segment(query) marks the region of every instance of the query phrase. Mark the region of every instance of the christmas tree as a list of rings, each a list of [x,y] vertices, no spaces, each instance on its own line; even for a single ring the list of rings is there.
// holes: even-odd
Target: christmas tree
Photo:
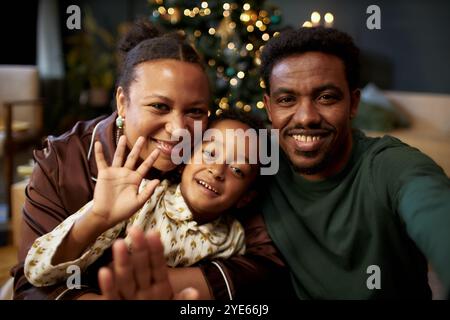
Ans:
[[[163,26],[168,30],[181,30],[194,45],[202,55],[207,65],[208,74],[212,82],[214,95],[214,108],[216,113],[221,113],[220,109],[236,108],[255,113],[262,118],[266,117],[265,112],[261,111],[264,107],[262,100],[264,84],[259,75],[260,56],[263,46],[271,37],[276,36],[281,20],[281,13],[279,9],[267,3],[263,0],[245,1],[234,0],[230,1],[211,0],[207,1],[183,0],[150,0],[151,13],[149,19]]]

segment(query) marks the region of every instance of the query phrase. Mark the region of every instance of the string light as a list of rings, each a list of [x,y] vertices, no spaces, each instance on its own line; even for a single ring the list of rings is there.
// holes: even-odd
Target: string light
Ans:
[[[270,37],[268,33],[264,33],[262,36],[262,38],[264,41],[268,41],[270,38]]]
[[[265,84],[263,80],[260,80],[260,87],[264,89],[266,88]]]
[[[158,9],[158,12],[162,15],[166,14],[166,9],[162,6],[161,5]]]
[[[242,109],[244,105],[245,104],[241,101],[237,101],[236,103],[236,107],[239,109]]]
[[[204,11],[205,15],[210,15],[211,14],[211,10],[208,8],[207,7]]]
[[[215,29],[211,27],[212,28],[209,28],[208,32],[210,35],[214,35],[216,32],[216,30]]]
[[[219,116],[220,116],[220,113],[221,115],[223,111],[221,110],[223,109],[217,109],[216,111],[216,115]]]
[[[230,8],[230,4],[228,3],[224,3],[223,6],[224,11],[225,10],[229,10]]]
[[[204,2],[201,3],[201,7],[204,9],[208,8],[208,3],[204,1]]]
[[[174,14],[175,10],[175,9],[171,7],[167,9],[168,14],[170,15]]]
[[[231,22],[230,21],[229,26],[231,29],[235,29],[236,25],[236,23],[235,22]]]
[[[263,24],[263,22],[259,20],[255,23],[256,27],[260,28]]]
[[[321,19],[320,13],[319,13],[315,11],[311,15],[311,21],[313,25],[315,25],[319,24],[319,23]]]
[[[279,33],[278,31],[274,33],[273,36],[274,37],[276,37],[280,35],[280,31]]]
[[[232,86],[236,86],[238,82],[239,81],[235,78],[233,78],[230,80],[230,83]]]
[[[193,14],[198,14],[200,11],[201,10],[197,7],[195,7],[191,10],[195,13]]]
[[[189,9],[185,9],[184,11],[184,15],[187,16],[189,16],[191,12]]]
[[[246,45],[246,50],[250,51],[253,50],[254,47],[253,44],[249,43]]]
[[[211,59],[208,61],[208,65],[210,66],[214,66],[216,63],[217,62],[213,59]]]
[[[161,5],[162,3],[163,5],[163,0],[156,0],[156,3]]]
[[[240,20],[244,22],[249,22],[250,20],[250,15],[246,13],[242,13],[240,16]]]
[[[248,27],[247,25],[247,31],[249,32],[253,32],[254,30],[254,26],[253,25],[249,25]]]
[[[258,109],[263,109],[264,107],[264,103],[262,101],[258,101],[256,105]]]
[[[233,42],[229,42],[231,43],[228,43],[227,47],[229,47],[227,48],[231,50],[235,49],[235,44]]]
[[[309,28],[314,26],[313,25],[310,21],[305,21],[302,26],[305,27]]]
[[[251,106],[247,104],[247,105],[244,106],[243,110],[246,112],[250,112],[251,110]]]
[[[263,17],[263,21],[265,24],[269,24],[271,22],[270,18],[266,17],[264,19]]]
[[[230,11],[226,10],[223,12],[223,16],[225,17],[229,17],[230,15]]]
[[[245,73],[243,71],[239,71],[237,74],[237,76],[239,79],[243,79],[245,77]]]
[[[259,26],[259,30],[262,32],[266,30],[268,28],[264,25],[263,24],[260,28]]]
[[[243,5],[243,9],[247,11],[250,10],[251,6],[250,8],[250,4],[246,3]]]
[[[200,37],[201,35],[201,31],[200,30],[196,30],[194,33],[195,38],[196,37]]]

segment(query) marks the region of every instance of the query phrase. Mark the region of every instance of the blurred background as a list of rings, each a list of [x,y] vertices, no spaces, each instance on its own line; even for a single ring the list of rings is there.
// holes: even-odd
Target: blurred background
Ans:
[[[37,1],[6,1],[2,3],[1,26],[2,53],[0,63],[0,154],[1,160],[0,197],[0,244],[16,243],[20,231],[7,232],[18,227],[27,179],[32,169],[32,151],[48,134],[57,135],[67,130],[77,121],[110,113],[114,106],[113,99],[117,63],[116,42],[135,18],[146,18],[171,30],[182,30],[204,57],[214,91],[212,113],[228,108],[239,108],[266,118],[261,96],[264,85],[259,76],[260,50],[266,41],[285,29],[320,25],[337,28],[349,33],[361,49],[363,99],[360,106],[360,113],[354,124],[374,136],[389,133],[422,150],[442,166],[448,175],[450,171],[450,45],[447,34],[450,27],[450,2],[445,0],[380,0],[376,1],[354,0],[241,1],[205,0],[98,0],[92,1],[41,0]],[[374,3],[380,10],[380,29],[369,30],[366,22],[372,14],[365,11]],[[80,9],[79,29],[70,29],[77,24],[72,5]]]

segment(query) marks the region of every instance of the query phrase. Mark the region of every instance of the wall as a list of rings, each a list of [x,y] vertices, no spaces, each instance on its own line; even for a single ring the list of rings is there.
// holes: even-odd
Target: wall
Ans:
[[[299,26],[306,20],[310,20],[310,12],[317,11],[323,15],[327,12],[332,12],[335,17],[335,27],[347,32],[354,37],[355,41],[364,54],[362,62],[367,62],[363,71],[363,75],[366,80],[371,79],[384,88],[394,90],[450,93],[450,44],[448,33],[450,29],[450,1],[440,0],[357,0],[341,0],[337,1],[327,0],[301,0],[295,1],[282,0],[273,2],[283,9],[284,25]],[[368,16],[365,9],[372,4],[377,4],[381,9],[381,30],[368,30],[366,26],[366,20]]]

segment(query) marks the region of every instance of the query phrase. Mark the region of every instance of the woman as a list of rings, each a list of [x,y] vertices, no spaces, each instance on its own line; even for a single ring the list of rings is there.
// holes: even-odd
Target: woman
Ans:
[[[28,283],[23,273],[23,262],[29,248],[36,238],[47,233],[93,198],[93,193],[98,171],[93,154],[94,141],[101,141],[105,162],[112,163],[119,137],[124,133],[127,143],[127,150],[131,150],[140,135],[145,138],[138,155],[141,162],[157,148],[161,151],[147,177],[160,179],[172,176],[176,178],[176,166],[171,160],[170,155],[174,142],[170,140],[175,129],[184,128],[193,133],[194,121],[202,121],[202,130],[206,129],[210,93],[207,77],[199,57],[195,50],[176,34],[161,35],[147,22],[138,22],[124,38],[119,48],[123,58],[116,94],[117,112],[106,118],[77,123],[72,130],[59,137],[48,137],[45,149],[34,152],[37,164],[27,188],[22,237],[19,253],[19,264],[15,269],[15,298],[58,299],[94,298],[97,292],[97,276],[99,268],[111,262],[110,250],[83,274],[81,290],[68,290],[66,284],[51,287],[35,288]],[[226,261],[216,261],[192,268],[170,269],[168,277],[175,293],[186,287],[193,287],[198,290],[199,298],[227,299],[261,292],[260,286],[269,287],[268,281],[284,271],[283,265],[266,232],[261,218],[257,215],[250,215],[248,221],[243,221],[247,238],[247,254],[240,257],[236,256]],[[158,241],[150,236],[147,243],[153,243],[158,252]],[[108,281],[104,281],[102,289],[108,288]],[[143,241],[143,235],[137,235],[138,241]]]

